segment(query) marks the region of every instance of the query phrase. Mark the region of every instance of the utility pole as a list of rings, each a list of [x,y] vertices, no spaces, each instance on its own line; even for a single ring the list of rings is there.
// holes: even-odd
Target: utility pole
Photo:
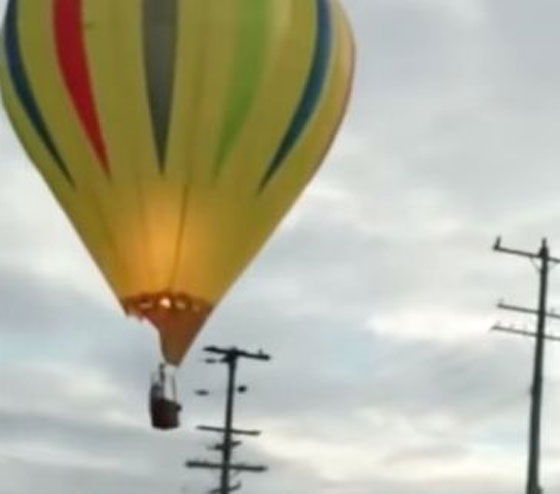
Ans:
[[[198,426],[198,430],[222,434],[222,442],[210,448],[221,453],[221,462],[199,461],[188,461],[185,465],[189,468],[197,468],[221,470],[220,487],[211,491],[210,494],[228,494],[242,488],[241,482],[231,486],[231,472],[241,472],[262,473],[268,469],[264,466],[232,463],[232,453],[235,448],[241,445],[241,441],[233,439],[237,436],[259,436],[261,432],[256,430],[245,430],[233,428],[234,416],[235,394],[247,392],[246,386],[236,386],[236,377],[239,358],[263,361],[270,361],[271,357],[263,352],[253,353],[233,347],[225,348],[211,346],[204,349],[207,353],[219,356],[219,360],[207,359],[206,363],[222,363],[228,365],[228,381],[224,422],[224,427],[204,426]],[[202,396],[209,393],[204,390],[200,390],[196,393]]]
[[[538,308],[534,309],[502,303],[498,303],[498,308],[537,316],[536,333],[512,327],[507,327],[497,324],[492,328],[493,330],[511,333],[523,336],[528,336],[536,338],[533,367],[533,377],[531,391],[531,403],[529,437],[529,449],[526,494],[542,494],[539,478],[540,454],[541,420],[545,340],[560,341],[558,337],[546,335],[546,324],[547,318],[560,319],[559,315],[547,311],[548,279],[551,266],[558,264],[560,260],[550,256],[550,251],[546,239],[543,240],[539,251],[535,253],[514,249],[506,248],[501,245],[501,237],[498,237],[493,249],[498,252],[528,258],[531,262],[536,263],[539,274],[539,285]]]

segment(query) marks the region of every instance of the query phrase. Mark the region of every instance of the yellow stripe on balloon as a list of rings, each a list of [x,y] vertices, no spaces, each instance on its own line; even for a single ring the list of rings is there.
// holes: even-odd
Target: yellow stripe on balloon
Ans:
[[[59,197],[62,193],[65,198],[65,210],[69,218],[76,226],[84,242],[102,267],[111,277],[111,284],[116,292],[120,292],[122,288],[120,282],[122,266],[116,252],[114,236],[103,214],[99,198],[103,193],[94,184],[101,184],[100,171],[85,135],[81,130],[76,114],[70,103],[59,72],[54,43],[51,0],[28,0],[19,2],[19,19],[20,33],[19,39],[24,61],[31,60],[35,63],[26,63],[26,69],[35,97],[75,183],[75,188],[68,192],[68,181],[59,173],[52,171],[57,169],[49,158],[33,159],[42,173],[48,177],[47,182]],[[27,142],[38,151],[42,147],[40,140],[34,130],[23,132],[27,136]]]
[[[52,157],[38,137],[19,101],[8,73],[0,68],[0,84],[2,91],[4,104],[14,128],[27,153],[34,163],[42,163],[37,168],[54,195],[63,208],[82,240],[85,246],[96,263],[105,274],[111,288],[117,296],[121,288],[118,284],[117,267],[115,253],[112,247],[111,241],[99,220],[97,212],[86,202],[76,200],[76,191],[68,181],[62,180]]]
[[[285,164],[277,176],[263,192],[263,200],[267,205],[267,209],[254,208],[256,222],[265,225],[270,223],[272,217],[281,218],[291,204],[290,198],[294,196],[301,187],[302,182],[307,183],[312,177],[332,141],[333,135],[337,128],[344,111],[348,97],[350,81],[353,73],[352,61],[353,57],[353,45],[351,36],[344,18],[342,12],[338,10],[338,15],[334,16],[335,23],[334,40],[335,51],[333,55],[326,85],[316,112],[299,142],[288,157]],[[334,121],[337,125],[333,128]]]
[[[245,196],[248,200],[243,211],[238,215],[245,218],[248,234],[236,236],[234,231],[224,244],[238,252],[237,258],[229,258],[231,269],[240,269],[261,247],[293,202],[294,197],[302,187],[312,176],[332,139],[333,133],[333,122],[339,123],[348,94],[349,82],[352,72],[349,61],[352,57],[352,47],[351,36],[342,16],[338,15],[332,18],[335,26],[333,45],[335,50],[332,56],[327,83],[315,114],[297,145],[288,156],[277,176],[260,194],[249,194]],[[227,256],[224,250],[222,258]]]
[[[317,31],[317,16],[315,1],[287,0],[269,0],[272,5],[272,24],[270,30],[269,50],[261,84],[257,91],[254,107],[241,133],[237,146],[224,166],[224,177],[220,177],[222,181],[227,182],[231,192],[241,197],[249,198],[256,191],[269,163],[272,159],[292,119],[302,95],[303,88],[312,65]]]
[[[207,242],[213,242],[211,229],[209,220],[215,207],[230,207],[216,193],[215,158],[220,136],[219,131],[223,123],[233,67],[236,27],[236,18],[237,1],[224,2],[220,0],[209,0],[203,3],[194,2],[202,12],[203,19],[213,19],[205,28],[204,43],[199,49],[200,53],[199,67],[194,75],[197,79],[194,83],[197,88],[194,106],[185,109],[185,119],[195,119],[196,123],[192,133],[192,139],[186,155],[188,161],[183,165],[187,168],[188,178],[185,182],[185,197],[182,206],[182,225],[177,244],[178,250],[171,283],[172,289],[184,289],[186,280],[193,280],[195,270],[210,260],[212,248]],[[193,295],[209,300],[203,292],[199,291]],[[228,228],[228,225],[221,224],[220,228]]]
[[[186,252],[183,263],[177,269],[177,282],[173,287],[178,290],[190,285],[197,288],[196,295],[212,302],[219,300],[228,288],[229,281],[246,263],[249,256],[255,249],[247,248],[255,244],[254,226],[251,222],[252,208],[267,207],[254,199],[261,178],[292,118],[301,96],[302,86],[308,75],[312,61],[316,30],[308,28],[316,22],[316,10],[313,2],[292,0],[270,0],[272,4],[272,17],[276,23],[271,27],[268,53],[261,84],[258,89],[253,108],[240,133],[238,143],[224,164],[222,172],[206,198],[207,209],[197,222],[189,222],[192,234],[184,248]]]
[[[118,232],[117,241],[120,260],[124,267],[123,294],[131,295],[150,286],[154,275],[151,263],[151,236],[148,231],[144,211],[144,183],[154,180],[142,180],[142,174],[146,172],[145,161],[156,162],[153,146],[148,146],[152,141],[144,86],[139,85],[143,74],[137,53],[139,43],[134,26],[140,26],[139,2],[117,2],[109,0],[85,0],[83,4],[84,30],[87,57],[89,65],[94,98],[100,119],[102,132],[107,148],[110,173],[110,180],[104,179],[105,192],[103,196],[114,230]]]

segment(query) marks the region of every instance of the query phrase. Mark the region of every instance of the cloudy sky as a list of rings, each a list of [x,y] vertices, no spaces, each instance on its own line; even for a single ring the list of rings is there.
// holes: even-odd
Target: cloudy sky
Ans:
[[[533,250],[546,235],[560,257],[560,62],[555,54],[560,42],[560,2],[548,0],[344,0],[355,27],[359,52],[357,81],[348,119],[321,173],[267,247],[229,295],[200,338],[178,377],[185,407],[183,429],[163,436],[148,429],[145,401],[148,374],[158,360],[156,334],[143,324],[124,319],[97,271],[17,143],[2,112],[0,118],[2,177],[0,188],[0,494],[173,494],[205,492],[216,485],[216,475],[181,468],[187,458],[212,456],[204,450],[211,439],[193,430],[198,423],[220,424],[225,368],[203,366],[201,347],[207,344],[237,345],[269,351],[275,357],[271,364],[243,362],[240,375],[252,391],[238,401],[237,426],[261,428],[266,433],[239,450],[238,460],[269,464],[269,474],[244,477],[245,494],[507,494],[524,492],[532,344],[531,340],[487,331],[497,319],[531,327],[533,320],[500,313],[493,306],[499,298],[526,305],[535,304],[537,280],[533,267],[523,260],[490,252],[497,233],[511,246]],[[560,345],[547,349],[542,476],[545,493],[560,494]],[[553,271],[551,305],[560,306],[560,273]],[[202,400],[191,393],[202,386],[212,390],[215,396]]]

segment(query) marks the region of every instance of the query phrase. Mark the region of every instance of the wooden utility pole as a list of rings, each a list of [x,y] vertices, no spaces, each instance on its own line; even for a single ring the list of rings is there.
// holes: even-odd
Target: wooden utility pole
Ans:
[[[548,277],[551,266],[560,263],[560,259],[551,257],[547,241],[543,238],[540,250],[535,253],[523,251],[515,249],[505,248],[501,245],[501,239],[499,236],[494,246],[495,251],[527,258],[538,265],[539,281],[538,309],[534,309],[502,303],[497,305],[501,309],[535,315],[537,317],[536,332],[534,332],[496,325],[491,329],[536,338],[533,367],[533,375],[531,391],[531,403],[529,437],[529,446],[526,494],[543,494],[539,479],[541,424],[542,409],[543,377],[545,340],[560,340],[560,338],[546,335],[546,324],[547,318],[553,318],[560,319],[559,315],[547,311]]]
[[[211,346],[204,348],[206,352],[221,357],[216,361],[210,359],[210,363],[222,363],[228,365],[228,381],[224,422],[224,427],[204,426],[199,426],[198,429],[205,432],[222,433],[222,442],[215,445],[212,449],[221,453],[221,462],[199,461],[188,461],[185,465],[189,468],[199,468],[221,470],[220,487],[211,491],[210,494],[228,494],[242,488],[241,483],[231,485],[230,477],[232,472],[241,472],[262,473],[268,469],[263,465],[232,464],[232,455],[233,449],[241,445],[241,441],[233,440],[234,436],[259,436],[261,431],[236,429],[233,425],[234,417],[235,393],[246,391],[246,387],[242,386],[238,388],[236,384],[237,365],[240,358],[264,361],[268,361],[272,358],[263,352],[253,353],[242,350],[235,347],[225,348]]]

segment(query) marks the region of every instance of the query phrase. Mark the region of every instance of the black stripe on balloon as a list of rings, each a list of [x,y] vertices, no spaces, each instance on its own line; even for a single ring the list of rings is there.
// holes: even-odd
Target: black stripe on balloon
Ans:
[[[290,126],[260,185],[261,192],[278,172],[305,129],[317,107],[327,78],[328,69],[332,51],[333,34],[332,29],[332,21],[329,0],[316,0],[317,6],[317,37],[313,61],[307,82],[297,109]]]
[[[18,0],[9,0],[5,20],[4,35],[7,63],[9,71],[16,93],[29,120],[58,167],[68,181],[74,186],[73,179],[54,142],[46,124],[30,84],[24,64],[19,38],[18,25],[19,17]]]
[[[154,136],[159,162],[159,167],[162,172],[165,165],[167,142],[169,132],[176,63],[176,50],[178,30],[178,0],[143,0],[144,55],[149,100]]]

